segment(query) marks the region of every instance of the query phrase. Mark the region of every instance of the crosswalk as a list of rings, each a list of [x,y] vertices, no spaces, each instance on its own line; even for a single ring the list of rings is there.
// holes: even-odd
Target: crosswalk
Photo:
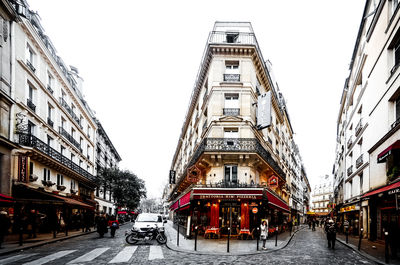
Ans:
[[[57,252],[40,257],[40,253],[22,254],[0,259],[0,265],[7,264],[39,265],[48,263],[50,262],[58,264],[66,264],[70,265],[75,264],[84,264],[87,262],[94,262],[97,260],[101,260],[104,265],[104,261],[110,259],[107,263],[110,264],[127,263],[131,261],[138,249],[142,248],[145,252],[148,251],[147,260],[152,261],[150,260],[164,259],[163,250],[161,246],[126,246],[116,253],[109,247],[96,248],[89,250],[86,253],[75,256],[80,250],[76,249],[57,251]]]

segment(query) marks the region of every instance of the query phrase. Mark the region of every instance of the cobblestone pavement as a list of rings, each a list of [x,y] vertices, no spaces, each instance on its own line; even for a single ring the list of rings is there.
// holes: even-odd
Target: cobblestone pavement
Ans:
[[[119,229],[115,238],[111,238],[107,234],[105,238],[98,238],[97,234],[91,234],[68,240],[51,244],[2,257],[0,257],[0,264],[120,264],[207,264],[211,265],[238,264],[374,264],[341,244],[337,242],[335,250],[328,249],[324,233],[320,230],[313,232],[311,230],[305,229],[297,233],[287,247],[281,250],[275,251],[260,251],[260,254],[245,255],[241,256],[229,255],[202,255],[194,253],[186,253],[178,252],[168,249],[165,245],[159,246],[155,241],[145,245],[131,246],[125,243],[124,236],[124,229]]]

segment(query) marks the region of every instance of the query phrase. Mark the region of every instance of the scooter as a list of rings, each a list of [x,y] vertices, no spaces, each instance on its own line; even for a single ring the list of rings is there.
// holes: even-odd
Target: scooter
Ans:
[[[135,244],[139,242],[140,241],[145,243],[146,242],[151,240],[156,239],[159,244],[164,244],[168,241],[164,232],[164,227],[158,227],[156,224],[156,227],[151,227],[146,231],[141,231],[133,227],[130,231],[126,231],[125,234],[126,238],[126,242],[129,244]]]

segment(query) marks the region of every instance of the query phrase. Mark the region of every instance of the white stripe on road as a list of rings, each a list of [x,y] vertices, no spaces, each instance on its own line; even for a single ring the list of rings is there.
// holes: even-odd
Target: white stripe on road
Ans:
[[[148,260],[161,259],[163,259],[164,258],[161,246],[150,246],[150,248]]]
[[[38,255],[34,253],[32,254],[22,254],[11,257],[4,259],[0,260],[0,265],[8,264],[12,262],[22,260],[22,259],[36,255]]]
[[[83,262],[91,261],[102,254],[103,253],[109,249],[110,248],[96,248],[90,252],[75,259],[67,263],[68,264],[73,264]]]
[[[77,250],[70,250],[66,251],[60,251],[56,253],[46,256],[37,260],[26,263],[23,265],[40,265],[49,262],[67,255],[76,251]]]
[[[109,263],[115,263],[128,262],[131,258],[137,249],[137,246],[128,246],[123,249],[123,250],[118,253],[118,255],[113,258]]]

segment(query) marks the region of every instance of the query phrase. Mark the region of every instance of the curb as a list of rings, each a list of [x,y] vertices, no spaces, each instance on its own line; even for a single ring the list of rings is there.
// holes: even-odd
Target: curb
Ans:
[[[336,238],[336,241],[340,242],[340,243],[356,252],[360,255],[376,263],[382,265],[386,265],[391,263],[387,263],[383,262],[376,258],[362,251],[359,251],[358,248],[352,245],[348,244],[346,244],[346,242],[340,239]]]
[[[290,242],[296,233],[305,228],[301,226],[298,230],[294,231],[293,232],[287,241],[283,246],[278,247],[278,248],[265,251],[260,251],[262,250],[251,252],[242,253],[244,252],[233,253],[213,253],[201,251],[196,251],[192,250],[182,249],[176,246],[172,245],[167,241],[166,246],[170,250],[182,253],[193,254],[215,256],[243,256],[254,255],[258,255],[266,253],[271,253],[285,248]]]

